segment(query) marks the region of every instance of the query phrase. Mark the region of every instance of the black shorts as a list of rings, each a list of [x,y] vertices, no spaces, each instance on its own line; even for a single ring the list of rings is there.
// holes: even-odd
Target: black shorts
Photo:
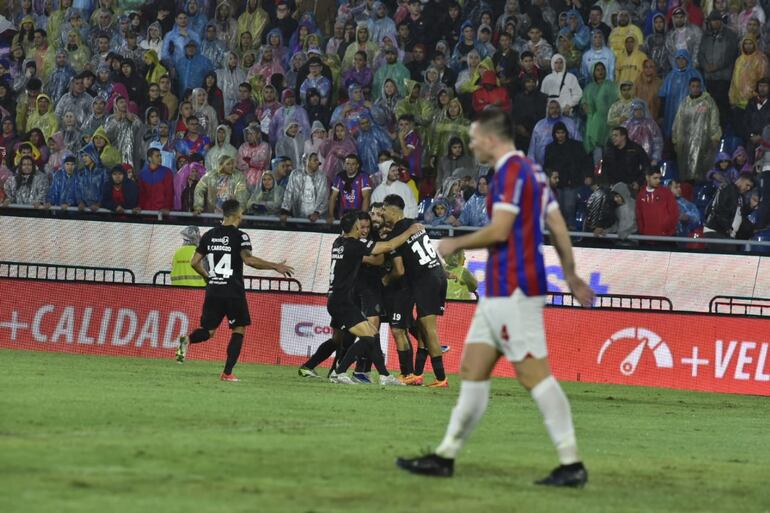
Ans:
[[[391,328],[398,329],[408,329],[412,325],[413,317],[412,315],[414,304],[410,289],[398,285],[385,288],[383,292],[384,303],[387,314],[386,321],[390,324]]]
[[[377,287],[377,288],[366,286],[358,288],[356,291],[361,305],[362,313],[367,317],[381,317],[385,312],[381,288]]]
[[[447,281],[442,271],[425,274],[417,280],[411,283],[412,294],[416,305],[418,319],[424,317],[432,315],[436,315],[440,316],[444,314],[447,290]]]
[[[328,296],[327,310],[331,317],[331,321],[330,326],[336,329],[347,330],[367,320],[359,305],[354,302],[351,298],[333,294]]]
[[[250,316],[247,302],[245,297],[237,298],[215,297],[206,295],[201,316],[200,323],[202,327],[208,330],[215,330],[226,315],[228,319],[228,324],[231,329],[238,327],[244,327],[251,324]]]

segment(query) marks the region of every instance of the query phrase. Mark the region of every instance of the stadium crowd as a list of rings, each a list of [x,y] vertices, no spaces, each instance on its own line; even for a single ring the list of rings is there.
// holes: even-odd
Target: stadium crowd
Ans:
[[[770,224],[770,110],[768,0],[652,0],[598,0],[595,4],[582,0],[383,0],[22,0],[10,3],[0,21],[0,204],[64,206],[85,210],[217,212],[226,199],[237,198],[251,213],[329,221],[394,193],[404,197],[407,216],[419,216],[428,225],[481,226],[487,222],[487,180],[492,167],[478,164],[468,146],[468,127],[477,114],[491,105],[509,111],[517,124],[516,145],[546,170],[570,228],[605,233],[752,238]]]

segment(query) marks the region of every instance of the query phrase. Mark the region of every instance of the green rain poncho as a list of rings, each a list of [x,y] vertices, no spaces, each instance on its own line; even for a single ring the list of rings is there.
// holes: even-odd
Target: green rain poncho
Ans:
[[[596,147],[603,147],[608,138],[609,130],[607,119],[610,107],[618,98],[618,87],[613,81],[605,80],[600,83],[596,82],[596,71],[599,66],[604,67],[603,63],[597,61],[592,70],[592,80],[586,87],[583,92],[582,104],[587,116],[586,126],[583,141],[584,147],[588,153],[592,153]]]

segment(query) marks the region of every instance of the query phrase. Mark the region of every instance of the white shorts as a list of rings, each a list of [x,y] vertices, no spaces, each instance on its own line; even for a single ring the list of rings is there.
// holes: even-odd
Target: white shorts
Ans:
[[[545,296],[526,296],[518,288],[511,297],[482,297],[479,301],[466,337],[465,344],[482,343],[495,347],[511,362],[519,362],[530,356],[536,358],[546,358],[547,352],[543,316],[543,310],[545,303]]]

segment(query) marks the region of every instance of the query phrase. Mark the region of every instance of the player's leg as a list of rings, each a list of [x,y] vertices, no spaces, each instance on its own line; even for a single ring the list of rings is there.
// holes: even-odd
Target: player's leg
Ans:
[[[403,328],[399,328],[391,327],[391,331],[393,335],[396,344],[398,355],[401,376],[405,379],[410,376],[414,376],[413,355],[412,347],[407,334],[407,330]]]
[[[227,381],[239,381],[232,373],[233,369],[237,362],[241,352],[246,328],[251,322],[246,299],[245,296],[241,298],[229,299],[226,302],[228,322],[231,328],[231,335],[227,350],[227,357],[223,373],[221,379]]]
[[[347,329],[351,334],[359,338],[339,360],[336,367],[337,375],[346,373],[350,366],[361,356],[368,356],[375,337],[377,333],[374,327],[366,319]]]
[[[446,375],[443,364],[443,354],[441,348],[437,331],[437,315],[426,315],[419,318],[418,322],[431,362],[431,364],[436,381],[427,386],[434,387],[447,387]]]
[[[527,358],[514,364],[518,380],[524,388],[528,390],[536,403],[543,417],[544,423],[554,446],[557,452],[560,464],[549,476],[537,482],[537,484],[560,486],[583,486],[587,481],[587,472],[578,455],[576,439],[569,401],[559,384],[550,372],[547,358]]]
[[[188,335],[180,337],[178,347],[176,353],[176,359],[178,363],[183,363],[186,358],[189,347],[189,344],[201,343],[206,341],[213,337],[217,328],[226,314],[223,302],[217,298],[210,298],[207,296],[204,303],[200,320],[200,327],[195,330]]]
[[[364,355],[359,357],[356,361],[356,365],[353,374],[354,379],[363,384],[371,384],[371,380],[368,373],[371,371],[372,366],[372,362],[368,355]],[[379,331],[380,325],[380,315],[368,315],[367,320],[374,326],[375,330]],[[368,310],[364,310],[365,314]]]
[[[314,369],[336,352],[339,353],[342,346],[343,332],[337,328],[333,328],[333,333],[332,337],[321,343],[314,353],[298,370],[298,374],[303,377],[309,377],[316,378],[320,377]]]
[[[424,337],[421,332],[421,328],[416,319],[412,319],[412,321],[409,332],[417,341],[417,348],[414,367],[414,374],[420,378],[421,382],[424,371],[425,365],[429,356],[429,353],[424,341]]]
[[[415,458],[399,458],[396,463],[401,468],[413,473],[445,477],[453,475],[454,460],[482,417],[488,403],[490,388],[490,376],[495,364],[501,355],[493,340],[493,336],[484,317],[478,308],[468,333],[462,359],[460,393],[455,407],[452,412],[445,436],[434,453]]]

